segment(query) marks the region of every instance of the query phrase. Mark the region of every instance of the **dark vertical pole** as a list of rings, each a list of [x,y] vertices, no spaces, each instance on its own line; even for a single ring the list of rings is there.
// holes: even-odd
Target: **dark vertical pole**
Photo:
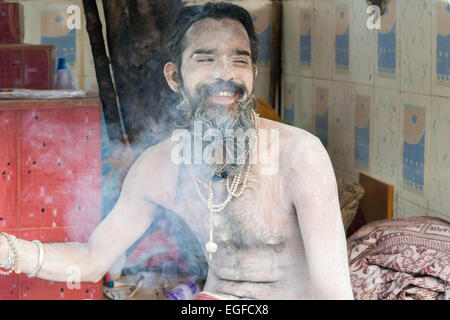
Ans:
[[[179,10],[183,5],[182,0],[102,0],[107,34],[107,44],[112,67],[115,87],[120,103],[120,108],[123,119],[123,123],[134,151],[136,155],[148,147],[161,141],[170,134],[171,116],[167,97],[171,95],[171,91],[164,78],[163,68],[170,56],[167,43],[173,24]]]
[[[282,0],[274,0],[272,3],[272,52],[271,68],[270,87],[270,94],[269,98],[271,105],[278,113],[280,116],[280,106],[277,102],[277,95],[279,98],[281,94],[280,90],[282,66],[281,61],[281,51],[282,46],[281,42],[282,22]]]
[[[116,98],[116,94],[110,71],[110,62],[106,52],[105,44],[102,31],[102,25],[100,20],[97,6],[95,0],[83,0],[84,11],[86,18],[86,26],[90,41],[98,85],[100,98],[102,102],[108,134],[111,140],[118,140],[127,145],[129,145],[126,133],[122,130],[120,116]]]

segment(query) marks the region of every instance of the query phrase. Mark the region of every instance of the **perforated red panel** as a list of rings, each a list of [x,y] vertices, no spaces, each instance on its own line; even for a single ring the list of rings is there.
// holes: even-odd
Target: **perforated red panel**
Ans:
[[[0,230],[17,235],[21,238],[28,240],[38,239],[45,243],[74,241],[79,242],[87,242],[94,229],[101,222],[101,143],[100,120],[100,100],[83,100],[45,101],[0,101]],[[0,277],[0,299],[102,299],[102,283],[79,283],[79,289],[76,283],[55,282],[29,278],[25,275]]]
[[[21,221],[21,227],[49,227],[75,225],[98,224],[101,216],[91,214],[101,210],[101,160],[99,114],[98,110],[79,108],[73,109],[28,110],[22,112],[20,136],[21,146],[21,206],[22,210]]]
[[[18,111],[0,111],[0,231],[6,229],[17,228],[18,217],[17,216],[17,202],[18,198],[17,189],[17,175],[18,171],[17,162],[17,149]]]
[[[7,276],[2,276],[0,279],[0,301],[3,300],[18,300],[19,298],[19,276],[14,274]]]
[[[64,282],[57,282],[41,280],[41,279],[32,278],[22,275],[21,277],[20,300],[80,300],[85,299],[102,300],[102,286],[101,282],[92,284],[93,283],[83,283],[75,284],[77,283],[68,284]]]

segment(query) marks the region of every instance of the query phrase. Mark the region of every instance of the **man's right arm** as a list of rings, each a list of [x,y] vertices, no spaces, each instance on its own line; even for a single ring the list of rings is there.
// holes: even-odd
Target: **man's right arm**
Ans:
[[[62,243],[48,243],[43,244],[44,259],[38,277],[43,279],[63,282],[73,279],[74,270],[78,270],[80,275],[80,281],[86,281],[95,282],[99,281],[112,265],[147,229],[153,220],[156,204],[146,197],[145,193],[151,180],[148,175],[151,167],[150,155],[145,152],[131,168],[124,182],[119,199],[114,208],[95,230],[91,236],[88,243],[78,243],[74,242]],[[17,266],[26,274],[32,273],[36,266],[38,259],[38,248],[34,243],[17,238]],[[0,263],[4,263],[8,258],[8,247],[6,239],[3,235],[0,239]]]

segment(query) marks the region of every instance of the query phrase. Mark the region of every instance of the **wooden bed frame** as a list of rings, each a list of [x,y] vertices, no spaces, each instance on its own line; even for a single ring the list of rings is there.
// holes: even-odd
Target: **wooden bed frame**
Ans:
[[[392,218],[393,202],[393,185],[385,183],[379,180],[360,172],[359,177],[359,183],[365,190],[364,194],[359,203],[359,208],[366,222],[367,223],[372,221]]]

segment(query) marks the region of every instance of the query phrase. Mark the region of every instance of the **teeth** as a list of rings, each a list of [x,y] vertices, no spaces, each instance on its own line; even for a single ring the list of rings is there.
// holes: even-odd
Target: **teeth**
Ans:
[[[226,91],[222,91],[216,94],[219,96],[227,96],[227,97],[235,95],[231,92]]]

